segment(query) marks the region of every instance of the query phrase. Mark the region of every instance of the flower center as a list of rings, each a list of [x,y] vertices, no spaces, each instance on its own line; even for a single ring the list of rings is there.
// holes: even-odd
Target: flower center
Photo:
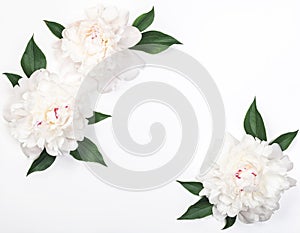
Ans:
[[[98,38],[101,38],[102,32],[101,34],[100,28],[95,25],[94,25],[87,31],[86,36],[86,37],[90,37],[93,41],[94,40]]]
[[[106,56],[107,51],[109,46],[109,39],[107,38],[106,37],[103,31],[98,25],[93,25],[86,33],[86,37],[91,39],[93,42],[97,43],[102,47],[103,51],[103,58],[107,57]]]
[[[51,108],[47,110],[46,110],[44,114],[41,115],[43,115],[42,119],[41,119],[36,122],[36,126],[38,127],[44,124],[54,125],[58,123],[59,122],[63,121],[69,108],[69,105],[66,105],[62,107],[57,107]]]
[[[258,174],[254,167],[252,165],[248,164],[245,165],[238,169],[234,175],[234,179],[237,186],[240,192],[244,192],[244,191],[248,192],[252,192],[256,190],[257,188],[258,179]]]

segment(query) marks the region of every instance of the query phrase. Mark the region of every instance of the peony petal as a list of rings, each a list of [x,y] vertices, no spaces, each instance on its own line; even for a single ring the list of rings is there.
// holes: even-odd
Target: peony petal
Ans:
[[[127,26],[124,30],[122,37],[119,42],[118,45],[121,49],[126,49],[131,47],[135,45],[141,40],[142,36],[140,31],[135,27],[131,26]]]
[[[118,17],[118,11],[116,7],[107,7],[107,9],[106,7],[102,13],[102,18],[108,23],[109,23],[114,20]]]
[[[272,152],[269,154],[268,158],[271,159],[280,159],[283,155],[282,151],[280,147],[277,143],[275,143],[270,146],[272,148]]]
[[[248,224],[253,223],[259,221],[259,216],[252,212],[253,211],[247,210],[249,211],[241,211],[238,215],[239,220],[244,223]]]
[[[240,210],[231,206],[227,212],[227,215],[230,217],[234,217],[238,215],[239,211]]]
[[[199,196],[201,197],[206,196],[210,193],[209,192],[206,188],[204,188],[200,191]]]
[[[104,10],[104,6],[102,5],[98,5],[100,6],[88,8],[85,13],[87,14],[85,15],[89,18],[87,19],[94,20],[95,20],[100,17]]]
[[[288,156],[283,156],[281,160],[280,159],[281,164],[280,165],[285,168],[286,168],[286,171],[288,171],[292,170],[293,166],[293,164],[290,160]]]
[[[262,207],[257,207],[254,211],[256,212],[259,217],[259,220],[257,220],[261,222],[269,220],[271,217],[273,213],[273,211],[264,207],[265,206],[260,206]]]
[[[231,205],[233,202],[233,200],[228,196],[224,194],[222,194],[219,196],[219,200],[225,204],[227,205]]]
[[[75,140],[71,140],[65,139],[61,148],[62,148],[62,150],[66,151],[70,151],[68,152],[76,150],[78,146],[78,144]]]
[[[36,160],[40,155],[43,150],[44,149],[39,148],[38,146],[29,148],[30,147],[25,147],[21,146],[21,148],[24,154],[29,158],[33,160]]]
[[[233,147],[239,143],[239,142],[235,137],[230,134],[231,133],[226,132],[225,138],[222,151],[225,153],[228,153],[231,149]]]
[[[213,205],[212,212],[214,217],[219,221],[224,221],[226,217],[226,214],[222,214],[215,205],[214,207]]]
[[[119,10],[118,17],[112,22],[114,27],[117,28],[117,27],[121,28],[125,27],[128,23],[129,17],[129,12],[126,10]]]
[[[297,182],[298,181],[292,178],[288,177],[287,177],[290,187],[292,187],[296,186]]]

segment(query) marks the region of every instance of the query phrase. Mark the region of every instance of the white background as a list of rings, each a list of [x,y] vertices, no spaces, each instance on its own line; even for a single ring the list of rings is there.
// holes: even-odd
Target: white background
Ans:
[[[270,140],[282,133],[300,128],[300,112],[299,108],[300,90],[300,44],[300,2],[296,0],[257,0],[247,1],[243,0],[177,1],[173,0],[147,1],[120,0],[110,1],[131,11],[131,21],[141,13],[147,11],[154,5],[156,9],[156,18],[152,28],[158,29],[174,36],[185,44],[178,48],[188,53],[200,61],[208,70],[220,88],[226,109],[227,121],[227,130],[239,138],[243,133],[242,123],[244,115],[254,96],[257,96],[258,106],[265,120]],[[223,225],[212,218],[185,222],[179,222],[175,219],[182,214],[188,206],[198,200],[174,182],[160,189],[142,193],[135,193],[118,190],[104,184],[97,179],[81,164],[69,157],[59,158],[49,170],[26,178],[25,175],[30,163],[22,154],[17,142],[10,136],[4,121],[1,119],[0,150],[0,232],[11,233],[62,233],[66,232],[81,233],[94,233],[105,232],[110,233],[171,232],[176,233],[219,232]],[[13,0],[6,1],[2,0],[0,4],[0,24],[1,32],[0,55],[0,72],[21,72],[19,62],[26,44],[33,32],[39,45],[47,55],[51,53],[51,45],[55,40],[43,23],[43,19],[54,20],[66,25],[74,20],[82,18],[84,9],[97,3],[96,1],[82,0],[21,1]],[[270,221],[261,224],[245,225],[238,223],[227,232],[236,232],[277,233],[287,231],[293,233],[300,232],[299,212],[300,206],[299,196],[300,190],[298,186],[285,193],[281,200],[281,209],[277,211]],[[299,137],[287,151],[294,163],[294,169],[290,175],[300,181],[300,142]],[[9,82],[3,76],[0,81],[1,107],[7,101],[11,88]],[[195,168],[191,168],[180,178],[183,180],[192,179],[196,174]],[[190,167],[198,167],[196,163]]]

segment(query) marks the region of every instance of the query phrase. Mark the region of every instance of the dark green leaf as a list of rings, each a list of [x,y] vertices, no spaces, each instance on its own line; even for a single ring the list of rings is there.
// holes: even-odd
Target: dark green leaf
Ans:
[[[133,26],[137,27],[141,32],[148,28],[153,22],[155,14],[154,11],[154,6],[150,11],[141,15],[134,21]]]
[[[204,188],[203,187],[202,183],[198,182],[186,182],[176,181],[179,183],[186,189],[190,192],[195,195],[199,195],[200,191]]]
[[[48,168],[53,164],[56,158],[56,157],[50,155],[45,151],[47,150],[43,150],[43,151],[40,155],[32,164],[30,168],[27,173],[27,177],[30,174],[34,172],[46,170]]]
[[[44,22],[45,22],[47,26],[54,35],[60,39],[62,39],[63,38],[62,33],[65,28],[65,27],[58,23],[50,21],[44,20]]]
[[[29,77],[31,76],[31,74],[37,70],[44,68],[46,68],[47,63],[46,58],[42,51],[40,49],[36,44],[34,40],[34,39],[33,35],[32,37],[28,43],[24,53],[21,60],[21,65],[25,74]]]
[[[244,128],[246,132],[246,133],[258,138],[263,141],[266,141],[267,139],[264,123],[261,115],[257,109],[256,102],[256,98],[255,98],[248,111],[245,117],[244,124]]]
[[[92,162],[99,163],[105,166],[107,166],[106,165],[102,156],[97,147],[92,141],[85,137],[83,141],[78,141],[78,147],[75,151],[71,151],[70,153],[75,159],[87,162]]]
[[[92,117],[88,118],[89,123],[88,121],[88,123],[89,125],[94,124],[103,120],[112,116],[104,114],[103,114],[99,112],[94,112]]]
[[[236,215],[235,217],[231,217],[227,216],[225,220],[226,222],[226,223],[223,229],[221,230],[224,230],[231,227],[232,226],[233,226],[236,220]]]
[[[286,150],[292,142],[296,136],[298,132],[298,130],[294,132],[288,132],[290,133],[283,134],[271,142],[270,144],[277,143],[281,147],[282,151]]]
[[[205,197],[204,197],[201,199],[196,203],[190,207],[188,209],[178,220],[189,220],[198,219],[206,217],[210,215],[212,215],[212,209],[213,205],[209,203],[208,199]]]
[[[152,54],[156,54],[161,52],[165,50],[174,44],[181,44],[181,42],[170,36],[161,32],[155,31],[148,31],[143,33],[142,34],[142,38],[138,44],[131,48],[131,49],[143,51]]]
[[[143,35],[141,41],[137,44],[154,44],[169,45],[169,46],[173,44],[181,44],[181,42],[180,42],[174,38],[168,35],[158,31],[148,31],[141,34]]]
[[[9,73],[4,73],[2,74],[6,75],[9,80],[13,86],[13,87],[20,84],[18,82],[22,77],[20,75]]]

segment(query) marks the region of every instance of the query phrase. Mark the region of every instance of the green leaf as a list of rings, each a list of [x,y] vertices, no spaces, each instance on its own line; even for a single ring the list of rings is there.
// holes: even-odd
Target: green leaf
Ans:
[[[34,40],[34,39],[33,35],[32,37],[28,43],[24,53],[21,60],[21,65],[25,74],[29,77],[31,76],[31,74],[37,70],[44,68],[46,68],[47,63],[46,58],[42,51],[41,50],[36,44]]]
[[[231,217],[227,216],[225,220],[226,222],[226,223],[223,229],[221,230],[224,230],[231,227],[232,226],[233,226],[236,221],[236,215],[235,217]]]
[[[89,125],[97,123],[107,118],[112,117],[109,115],[103,114],[99,112],[93,112],[93,116],[89,118],[88,119],[89,122],[88,123]]]
[[[205,197],[204,197],[201,199],[196,203],[188,208],[188,210],[177,220],[189,220],[198,219],[206,217],[210,215],[212,215],[212,209],[213,205],[209,203],[208,199]]]
[[[166,45],[154,44],[151,45],[137,45],[131,48],[131,49],[136,50],[142,51],[150,54],[157,54],[166,50],[171,46]]]
[[[30,168],[27,173],[27,176],[32,173],[34,172],[46,170],[48,168],[53,164],[56,158],[57,157],[52,156],[47,153],[45,149],[44,149],[40,155],[32,164]]]
[[[297,135],[298,133],[298,129],[297,131],[291,132],[284,134],[283,134],[271,142],[270,145],[274,143],[280,144],[278,145],[281,147],[282,151],[286,150],[290,145],[294,139]]]
[[[266,132],[263,120],[261,115],[257,109],[256,102],[256,98],[255,98],[248,111],[245,117],[244,124],[244,128],[246,132],[246,133],[258,138],[263,141],[266,141],[267,139]]]
[[[183,44],[174,38],[168,35],[158,31],[148,31],[143,33],[142,34],[142,38],[138,44],[133,47],[131,47],[131,49],[143,51],[152,54],[156,54],[161,52],[165,50],[174,44]]]
[[[13,86],[13,87],[20,84],[18,82],[22,77],[20,75],[9,73],[4,73],[2,74],[6,75],[9,80]]]
[[[76,159],[82,161],[88,162],[92,162],[99,163],[105,166],[107,166],[106,165],[102,156],[97,147],[92,141],[85,137],[83,141],[78,141],[78,147],[75,151],[71,151],[70,154]]]
[[[65,28],[65,27],[58,23],[50,21],[44,20],[44,22],[45,22],[47,26],[54,35],[60,39],[62,39],[63,38],[62,33]]]
[[[138,28],[141,32],[148,28],[152,23],[153,23],[155,14],[154,11],[154,6],[150,11],[141,15],[134,21],[133,26]]]
[[[186,182],[176,181],[179,183],[187,190],[191,193],[195,195],[199,195],[200,192],[203,188],[203,184],[199,182]]]

